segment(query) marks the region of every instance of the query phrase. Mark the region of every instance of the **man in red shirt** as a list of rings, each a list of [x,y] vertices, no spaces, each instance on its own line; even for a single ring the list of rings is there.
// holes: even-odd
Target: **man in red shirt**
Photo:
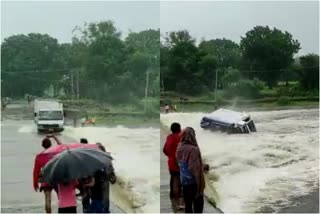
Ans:
[[[176,151],[181,139],[181,127],[179,123],[172,123],[170,128],[172,133],[168,135],[165,144],[163,148],[163,152],[168,158],[168,167],[170,175],[170,197],[174,202],[176,206],[180,209],[184,209],[181,199],[181,194],[180,173],[176,158]]]
[[[37,192],[38,190],[43,191],[45,196],[45,207],[46,213],[51,213],[51,192],[53,188],[48,184],[46,183],[41,183],[40,188],[39,190],[39,181],[40,174],[42,169],[51,158],[47,156],[42,156],[43,151],[39,153],[38,153],[35,159],[33,171],[33,186],[35,191]],[[49,138],[54,138],[56,142],[59,146],[61,143],[58,138],[53,135],[52,136],[48,136],[42,140],[42,146],[45,150],[51,147],[53,145],[52,144]]]

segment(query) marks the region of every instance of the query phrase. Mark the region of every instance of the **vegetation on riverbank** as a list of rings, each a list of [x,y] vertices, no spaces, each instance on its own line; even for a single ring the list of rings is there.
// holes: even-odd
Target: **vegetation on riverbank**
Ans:
[[[178,104],[178,111],[196,108],[207,108],[212,110],[214,106],[261,107],[280,108],[294,106],[318,106],[319,96],[319,55],[311,53],[304,56],[296,56],[301,48],[299,41],[295,40],[289,32],[267,26],[256,26],[245,34],[238,43],[225,38],[208,40],[203,39],[198,43],[187,30],[179,31],[174,31],[167,34],[161,45],[161,91],[161,105]]]
[[[129,127],[140,127],[150,126],[154,127],[159,126],[159,105],[157,99],[153,100],[148,100],[152,103],[147,103],[145,107],[143,103],[116,105],[112,105],[108,104],[98,103],[93,100],[62,100],[68,118],[79,120],[84,117],[92,118],[93,116],[96,120],[96,125],[108,125],[106,126],[123,125]],[[157,101],[157,105],[153,103]]]
[[[269,95],[262,98],[254,99],[245,99],[240,97],[236,97],[229,99],[222,98],[215,100],[213,94],[209,94],[200,96],[187,96],[171,92],[165,93],[162,94],[160,102],[162,107],[167,104],[170,104],[176,105],[178,112],[188,112],[192,111],[205,112],[212,112],[216,108],[225,107],[223,108],[242,109],[246,110],[249,109],[274,110],[286,109],[305,108],[319,108],[319,95],[309,94],[309,96],[282,96],[276,93],[269,91]]]
[[[108,111],[120,113],[127,112],[141,112],[148,114],[159,113],[159,101],[160,75],[159,70],[160,52],[159,48],[160,40],[160,29],[148,29],[138,32],[131,31],[124,38],[112,20],[88,23],[81,26],[74,26],[72,42],[68,43],[61,43],[55,38],[49,35],[35,32],[34,33],[13,35],[4,39],[1,46],[2,59],[1,64],[2,69],[1,86],[1,97],[10,97],[14,99],[21,99],[28,94],[37,97],[43,97],[61,99],[67,104],[71,99],[76,100],[75,104],[80,104],[86,102],[93,102],[97,105],[107,106],[106,109],[98,109],[103,111],[109,109]]]

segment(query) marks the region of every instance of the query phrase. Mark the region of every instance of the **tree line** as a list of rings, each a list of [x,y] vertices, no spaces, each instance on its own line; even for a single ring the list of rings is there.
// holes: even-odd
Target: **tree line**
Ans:
[[[124,38],[113,22],[109,20],[75,27],[72,42],[60,44],[57,39],[45,34],[34,33],[15,35],[5,38],[1,45],[2,87],[2,96],[17,97],[22,97],[28,94],[40,97],[44,95],[56,97],[77,98],[87,98],[110,103],[131,103],[143,100],[146,95],[154,98],[154,102],[158,101],[161,91],[173,91],[187,95],[197,95],[215,91],[216,88],[228,92],[225,96],[238,95],[252,97],[259,97],[259,91],[266,88],[278,88],[280,84],[284,84],[292,91],[310,91],[319,90],[319,55],[311,54],[294,58],[301,47],[299,42],[288,32],[266,26],[256,26],[242,37],[239,44],[228,39],[201,40],[198,44],[187,30],[171,32],[166,34],[161,40],[159,29],[151,29],[138,32],[131,32]],[[291,82],[296,82],[292,87]]]
[[[146,94],[155,99],[159,100],[160,83],[159,66],[160,58],[160,29],[150,29],[139,32],[130,31],[124,39],[121,33],[116,27],[113,21],[108,20],[75,27],[71,43],[59,43],[57,39],[45,34],[35,33],[14,35],[4,39],[1,48],[2,58],[1,62],[2,70],[2,96],[22,97],[28,94],[41,97],[45,94],[56,97],[79,98],[88,98],[111,103],[130,103],[143,100]]]
[[[228,96],[240,96],[255,97],[259,96],[259,91],[265,88],[277,88],[281,83],[289,87],[289,82],[297,82],[294,86],[294,90],[301,91],[306,91],[319,90],[319,55],[315,54],[310,54],[296,58],[293,58],[301,48],[300,43],[288,32],[266,26],[256,26],[242,37],[239,44],[227,38],[207,40],[202,39],[198,44],[187,30],[170,32],[163,36],[160,47],[161,87],[162,91],[173,91],[187,95],[197,95],[214,91],[217,88],[228,92]]]

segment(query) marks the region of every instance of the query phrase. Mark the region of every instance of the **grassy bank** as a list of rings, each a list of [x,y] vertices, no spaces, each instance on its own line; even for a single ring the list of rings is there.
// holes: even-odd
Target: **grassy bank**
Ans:
[[[76,125],[80,127],[81,121],[80,123],[81,118],[86,116],[91,117],[96,117],[96,126],[115,126],[120,125],[128,127],[159,127],[159,107],[157,107],[157,112],[150,112],[145,113],[143,108],[137,108],[131,105],[102,105],[90,100],[82,100],[76,101],[66,100],[62,100],[64,108],[67,124],[72,125],[76,119]],[[2,118],[16,119],[33,119],[33,104],[28,105],[27,101],[23,99],[15,99],[4,109],[2,109]]]
[[[256,110],[260,111],[267,110],[280,110],[291,109],[312,108],[318,108],[320,103],[316,102],[293,102],[287,105],[279,105],[276,103],[270,103],[246,105],[218,105],[219,108],[226,108],[238,110],[246,110],[244,111],[252,110],[250,111]],[[178,103],[177,106],[177,112],[211,112],[215,109],[215,105],[211,104],[196,103],[190,104]]]
[[[160,120],[158,114],[158,117],[143,117],[145,116],[139,117],[132,117],[125,115],[116,115],[114,116],[101,116],[96,118],[96,123],[97,125],[110,126],[115,126],[120,125],[131,128],[154,127],[159,127]]]
[[[140,108],[134,105],[118,105],[100,104],[95,102],[91,100],[78,100],[80,101],[62,100],[65,107],[66,116],[71,119],[79,120],[84,117],[96,117],[96,126],[111,126],[122,125],[128,127],[155,127],[159,126],[159,112],[154,111],[150,111],[144,112],[144,109],[140,107]]]
[[[245,99],[241,98],[225,99],[219,99],[215,101],[211,95],[195,96],[183,96],[175,94],[171,94],[168,96],[162,96],[160,101],[163,111],[163,107],[167,104],[175,104],[178,112],[192,112],[196,111],[207,112],[212,112],[216,107],[221,108],[221,107],[242,110],[242,109],[246,110],[250,109],[261,110],[274,110],[289,109],[312,108],[319,108],[319,96],[304,96],[288,97],[284,96],[278,97],[267,97],[256,99]]]

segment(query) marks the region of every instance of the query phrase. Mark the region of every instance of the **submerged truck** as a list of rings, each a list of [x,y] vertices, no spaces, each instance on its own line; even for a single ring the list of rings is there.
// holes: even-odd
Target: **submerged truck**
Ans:
[[[202,118],[201,122],[200,123],[201,128],[206,129],[204,130],[219,131],[226,132],[230,134],[233,133],[243,133],[243,134],[247,133],[256,132],[257,130],[254,123],[249,114],[243,113],[221,108]]]
[[[37,127],[38,132],[62,132],[64,129],[64,116],[63,105],[61,102],[53,100],[35,100],[34,103],[34,121]]]

